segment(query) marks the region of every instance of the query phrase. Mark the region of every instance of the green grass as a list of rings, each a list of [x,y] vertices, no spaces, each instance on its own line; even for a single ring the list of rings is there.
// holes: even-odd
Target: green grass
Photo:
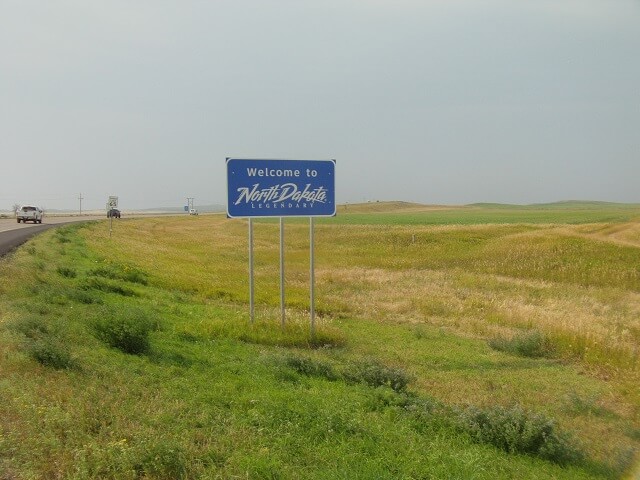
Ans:
[[[257,319],[252,326],[248,321],[246,298],[246,223],[213,216],[122,221],[110,239],[104,223],[61,228],[42,234],[0,264],[0,478],[324,478],[542,478],[575,479],[620,478],[630,467],[640,445],[637,361],[631,356],[638,297],[631,266],[638,260],[635,248],[593,237],[593,226],[566,227],[559,218],[550,224],[430,226],[321,224],[317,228],[318,322],[316,338],[310,337],[307,308],[307,228],[302,222],[287,222],[287,325],[280,327],[277,284],[277,227],[269,222],[256,225]],[[40,356],[33,348],[48,343]],[[500,338],[497,351],[488,344]],[[565,269],[547,266],[562,261]]]
[[[330,219],[318,219],[317,223],[334,223],[352,225],[469,225],[492,224],[582,224],[608,222],[628,222],[640,216],[640,204],[618,204],[603,202],[559,202],[551,204],[517,205],[485,204],[476,204],[463,207],[425,207],[399,208],[400,211],[388,211],[384,208],[377,207],[376,203],[356,206],[340,206],[337,217]]]

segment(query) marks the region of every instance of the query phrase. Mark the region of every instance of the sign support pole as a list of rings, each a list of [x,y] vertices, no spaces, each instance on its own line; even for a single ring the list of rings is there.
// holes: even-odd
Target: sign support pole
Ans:
[[[282,216],[279,220],[280,234],[280,295],[281,317],[281,325],[284,330],[285,324],[285,292],[284,251],[284,221]]]
[[[253,247],[253,219],[249,217],[249,287],[250,319],[250,323],[253,324],[254,322],[254,270]]]
[[[314,238],[314,217],[310,217],[310,325],[311,339],[314,340],[315,338],[315,277]]]
[[[109,237],[112,238],[113,224],[113,218],[111,210],[118,208],[118,196],[109,196],[107,204],[107,215],[110,219],[109,226]],[[82,194],[80,194],[80,201],[83,199]]]

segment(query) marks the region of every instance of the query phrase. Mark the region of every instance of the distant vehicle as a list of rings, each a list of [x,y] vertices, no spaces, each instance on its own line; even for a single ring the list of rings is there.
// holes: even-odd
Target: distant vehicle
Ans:
[[[42,223],[44,212],[40,207],[31,205],[23,205],[16,213],[17,223],[31,221],[34,223]]]
[[[189,209],[189,215],[198,215],[198,211],[195,209]]]
[[[121,212],[117,209],[113,208],[107,211],[107,218],[121,218]]]

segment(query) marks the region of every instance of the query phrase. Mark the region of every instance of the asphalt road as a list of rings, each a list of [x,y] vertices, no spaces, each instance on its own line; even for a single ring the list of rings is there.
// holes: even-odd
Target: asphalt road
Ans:
[[[73,216],[45,217],[42,224],[24,223],[17,223],[16,218],[0,219],[0,256],[5,255],[35,235],[43,231],[63,224],[75,222],[80,222],[105,218],[102,216]]]

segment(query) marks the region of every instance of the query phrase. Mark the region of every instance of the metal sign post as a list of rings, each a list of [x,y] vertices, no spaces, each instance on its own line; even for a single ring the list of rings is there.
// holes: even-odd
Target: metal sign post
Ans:
[[[284,330],[285,324],[285,284],[284,261],[284,220],[281,216],[279,220],[280,236],[280,296],[281,318],[281,325]]]
[[[254,270],[253,247],[253,219],[249,217],[249,285],[250,307],[250,323],[253,324],[254,322]]]
[[[310,216],[310,233],[309,231],[310,239],[310,328],[311,338],[315,340],[315,307],[314,309],[315,301],[315,269],[314,246],[314,218]]]
[[[254,313],[253,218],[262,217],[280,218],[280,291],[281,325],[285,327],[285,283],[284,260],[284,217],[310,217],[310,294],[311,336],[315,337],[315,298],[314,217],[330,217],[336,215],[335,191],[335,160],[299,160],[227,158],[227,217],[232,218],[249,218],[249,284],[250,322],[254,322]]]

